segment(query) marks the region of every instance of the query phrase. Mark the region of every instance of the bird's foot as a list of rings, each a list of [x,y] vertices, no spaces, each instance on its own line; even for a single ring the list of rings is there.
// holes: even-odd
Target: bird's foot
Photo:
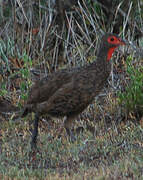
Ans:
[[[82,127],[82,126],[75,129],[76,135],[80,135],[82,132],[83,134],[84,128]]]
[[[66,127],[66,131],[69,137],[69,140],[73,143],[77,140],[72,131],[67,128]]]
[[[31,148],[32,150],[36,150],[37,148],[37,142],[36,141],[32,139],[31,144],[30,142]]]
[[[77,139],[73,134],[72,132],[70,136],[71,137],[69,137],[71,142],[74,143]]]

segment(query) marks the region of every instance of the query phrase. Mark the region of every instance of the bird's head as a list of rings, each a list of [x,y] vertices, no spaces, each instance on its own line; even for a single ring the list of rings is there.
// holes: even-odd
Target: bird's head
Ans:
[[[126,44],[125,40],[121,39],[118,35],[110,33],[105,34],[102,38],[101,43],[102,41],[102,46],[106,47],[108,49],[107,56],[107,60],[108,62],[111,58],[113,53],[118,46],[122,45],[126,45]]]

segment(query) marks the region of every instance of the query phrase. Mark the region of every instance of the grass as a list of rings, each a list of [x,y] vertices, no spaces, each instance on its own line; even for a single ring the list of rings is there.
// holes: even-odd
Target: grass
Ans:
[[[143,170],[142,172],[143,164],[143,128],[139,125],[137,125],[130,121],[125,123],[121,123],[116,131],[112,125],[105,134],[101,133],[95,137],[89,132],[85,130],[84,133],[79,135],[75,143],[70,143],[66,135],[65,131],[63,131],[60,138],[54,136],[58,130],[56,127],[54,129],[50,128],[50,124],[46,122],[40,122],[40,131],[38,139],[38,151],[32,152],[30,146],[31,134],[29,128],[29,123],[26,121],[16,123],[12,121],[3,123],[1,134],[0,174],[2,178],[21,179],[66,179],[81,179],[85,178],[94,179],[116,179],[120,178],[127,179],[134,179],[143,177]]]

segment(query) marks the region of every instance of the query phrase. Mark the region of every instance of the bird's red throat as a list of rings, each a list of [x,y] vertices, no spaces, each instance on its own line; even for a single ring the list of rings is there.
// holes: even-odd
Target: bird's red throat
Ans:
[[[107,61],[110,61],[111,58],[113,53],[117,47],[113,47],[109,49],[107,55]]]

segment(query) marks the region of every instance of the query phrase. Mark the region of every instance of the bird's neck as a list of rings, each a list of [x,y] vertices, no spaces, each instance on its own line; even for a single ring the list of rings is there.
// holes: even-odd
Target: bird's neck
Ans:
[[[98,51],[97,56],[97,60],[101,61],[102,58],[102,62],[103,60],[105,64],[106,62],[107,64],[108,60],[109,62],[115,49],[115,47],[113,48],[107,48],[106,46],[102,45],[101,45]]]
[[[103,46],[102,48],[102,45],[99,49],[99,51],[98,51],[96,60],[91,64],[90,63],[89,68],[94,69],[92,70],[96,69],[94,70],[101,72],[101,71],[106,72],[110,72],[111,70],[111,62],[110,62],[111,56],[110,58],[109,60],[108,57],[109,59],[109,55],[112,56],[113,55],[108,53],[114,53],[109,51],[111,50]]]

